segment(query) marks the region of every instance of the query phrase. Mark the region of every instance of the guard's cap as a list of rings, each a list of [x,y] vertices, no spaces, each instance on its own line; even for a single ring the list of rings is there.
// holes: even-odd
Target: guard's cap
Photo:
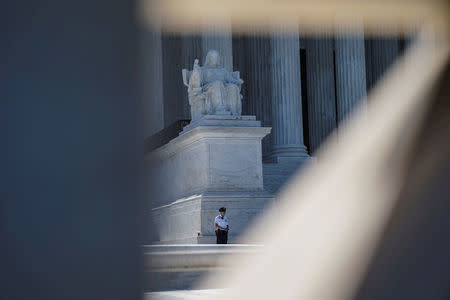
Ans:
[[[225,212],[226,210],[226,208],[225,207],[221,207],[219,210],[219,212],[223,212],[221,211]]]

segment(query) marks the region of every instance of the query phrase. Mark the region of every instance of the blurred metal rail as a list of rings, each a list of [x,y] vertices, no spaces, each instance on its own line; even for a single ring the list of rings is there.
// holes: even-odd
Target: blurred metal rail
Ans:
[[[310,33],[333,32],[336,24],[343,26],[347,25],[351,28],[355,23],[355,19],[363,21],[366,32],[379,35],[396,34],[401,30],[416,30],[426,24],[433,26],[437,34],[448,37],[450,8],[448,0],[393,0],[389,1],[379,0],[365,1],[351,0],[331,1],[299,0],[295,1],[287,0],[272,1],[268,0],[251,0],[243,1],[239,0],[217,1],[193,0],[189,1],[171,0],[140,0],[138,8],[138,15],[144,23],[160,26],[165,30],[183,32],[189,31],[193,32],[208,28],[212,21],[216,26],[232,24],[234,31],[255,33],[255,28],[260,32],[270,32],[273,24],[282,23],[288,20],[293,21],[299,25],[303,33]]]

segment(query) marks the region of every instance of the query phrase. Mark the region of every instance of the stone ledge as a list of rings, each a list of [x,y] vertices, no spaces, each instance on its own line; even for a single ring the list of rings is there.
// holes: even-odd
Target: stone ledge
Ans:
[[[200,119],[192,122],[183,128],[183,130],[180,135],[184,134],[198,127],[203,126],[211,126],[234,127],[261,127],[260,121],[257,121],[255,116],[243,116],[221,115],[205,115]]]
[[[239,191],[233,192],[223,191],[223,192],[203,190],[204,191],[200,191],[191,193],[191,196],[186,197],[182,197],[168,204],[167,204],[152,208],[151,210],[156,210],[168,207],[185,202],[193,201],[199,199],[206,199],[210,198],[217,199],[223,198],[227,199],[234,198],[228,201],[236,200],[234,201],[240,201],[239,198],[268,198],[273,199],[274,195],[266,191]]]
[[[236,244],[232,245],[217,245],[213,244],[205,245],[167,245],[143,245],[142,249],[145,265],[144,275],[146,284],[144,290],[148,292],[182,290],[197,288],[201,283],[202,279],[208,276],[212,271],[215,272],[227,273],[232,271],[232,267],[227,264],[231,261],[223,258],[230,255],[237,256],[250,256],[258,253],[262,250],[263,245]],[[215,287],[214,283],[210,288],[221,288],[221,284],[219,281]]]
[[[198,269],[222,267],[228,267],[220,262],[224,260],[222,258],[227,255],[252,255],[261,251],[263,245],[254,244],[249,244],[217,245],[213,244],[203,245],[191,245],[181,244],[179,245],[146,245],[142,246],[145,260],[145,265],[148,270],[155,271],[162,271],[182,269]]]
[[[220,299],[225,289],[210,289],[206,290],[190,290],[168,291],[158,292],[144,293],[144,300],[170,300],[189,299],[193,300],[194,299]]]
[[[147,159],[163,159],[175,155],[176,153],[185,149],[190,145],[196,142],[206,139],[221,139],[225,140],[232,139],[258,139],[260,140],[271,132],[271,127],[257,127],[235,126],[199,126],[175,138],[168,143],[145,155]]]

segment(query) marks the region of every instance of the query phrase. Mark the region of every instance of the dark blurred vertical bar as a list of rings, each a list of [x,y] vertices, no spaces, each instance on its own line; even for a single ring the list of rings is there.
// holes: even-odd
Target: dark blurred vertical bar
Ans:
[[[431,93],[425,97],[430,105],[423,123],[414,142],[411,146],[408,162],[404,170],[402,187],[395,207],[374,255],[367,272],[362,278],[360,286],[353,299],[362,299],[366,300],[379,299],[450,299],[450,187],[449,183],[450,173],[450,145],[449,141],[450,123],[450,65],[447,61],[443,74],[431,89]]]
[[[5,186],[0,208],[1,239],[0,246],[2,251],[0,299],[141,299],[140,213],[141,209],[138,181],[141,150],[137,136],[139,125],[136,85],[136,40],[135,9],[133,1],[79,1],[10,1],[3,9],[7,24],[1,28],[5,40],[2,44],[0,90],[2,102],[2,122],[7,130],[2,146],[2,182]]]

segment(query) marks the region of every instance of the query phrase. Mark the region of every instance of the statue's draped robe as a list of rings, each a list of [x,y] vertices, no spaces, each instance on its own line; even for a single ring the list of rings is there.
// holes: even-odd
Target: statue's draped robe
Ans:
[[[241,113],[240,108],[241,107],[240,90],[237,80],[233,77],[232,73],[223,68],[217,67],[210,67],[204,66],[202,69],[202,90],[206,95],[206,110],[209,112],[213,112],[216,114],[227,114],[238,115]]]

